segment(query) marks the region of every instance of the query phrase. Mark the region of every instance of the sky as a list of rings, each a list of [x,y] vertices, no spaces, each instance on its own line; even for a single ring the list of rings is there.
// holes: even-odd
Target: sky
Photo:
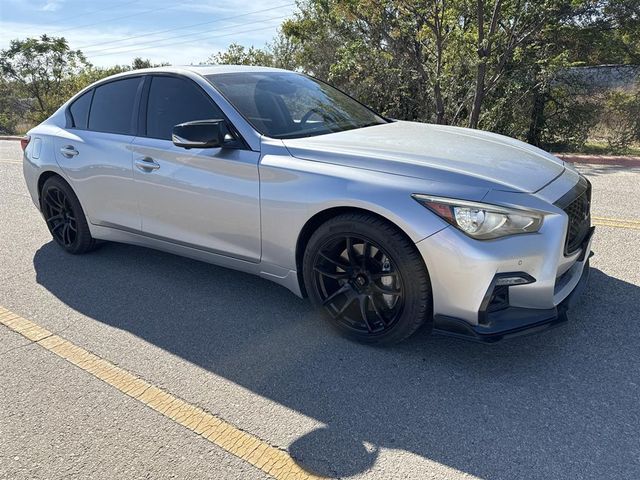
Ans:
[[[43,34],[66,38],[72,49],[80,49],[91,63],[97,66],[108,66],[116,64],[130,64],[134,57],[148,58],[155,63],[167,62],[173,65],[195,64],[205,62],[211,55],[224,50],[233,42],[246,46],[262,47],[274,38],[282,21],[292,16],[295,10],[294,0],[253,1],[249,0],[15,0],[0,0],[0,49],[7,48],[11,40],[39,36]]]

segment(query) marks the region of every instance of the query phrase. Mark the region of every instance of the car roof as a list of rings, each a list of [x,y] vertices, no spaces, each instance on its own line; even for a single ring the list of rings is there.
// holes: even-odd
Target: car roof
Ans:
[[[232,65],[190,65],[188,66],[164,66],[125,71],[101,79],[86,87],[73,97],[70,102],[85,91],[111,81],[128,77],[139,75],[158,73],[167,73],[180,74],[190,76],[196,75],[202,77],[218,74],[230,73],[253,72],[269,72],[296,73],[289,70],[260,66]]]
[[[276,68],[260,66],[234,65],[189,65],[187,66],[171,66],[157,67],[136,71],[126,72],[129,73],[142,72],[146,73],[159,72],[171,72],[176,73],[180,71],[188,71],[203,76],[227,73],[256,72],[289,72],[291,71]]]

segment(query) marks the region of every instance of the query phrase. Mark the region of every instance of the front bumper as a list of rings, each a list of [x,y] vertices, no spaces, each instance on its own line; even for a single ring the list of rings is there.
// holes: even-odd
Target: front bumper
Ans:
[[[442,335],[451,336],[484,343],[494,343],[501,340],[536,333],[560,325],[568,320],[567,312],[581,294],[587,284],[590,270],[589,262],[587,258],[577,285],[565,299],[554,308],[543,310],[511,307],[501,310],[490,315],[490,320],[486,323],[473,326],[463,320],[443,315],[434,315],[433,333]]]
[[[481,242],[468,238],[452,226],[418,243],[418,248],[429,270],[432,284],[434,317],[433,332],[484,342],[494,342],[502,339],[540,331],[562,323],[567,319],[566,312],[584,288],[589,276],[589,261],[594,230],[592,226],[579,251],[569,257],[565,255],[564,248],[567,226],[566,218],[559,215],[548,217],[539,234],[514,236],[490,242]],[[495,279],[503,275],[521,273],[533,278],[529,284],[501,287],[509,293],[497,309],[487,308],[488,298],[495,297]]]

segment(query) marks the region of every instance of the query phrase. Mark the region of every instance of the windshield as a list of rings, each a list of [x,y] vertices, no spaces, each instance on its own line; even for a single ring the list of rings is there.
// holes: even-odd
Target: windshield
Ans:
[[[218,90],[258,132],[273,138],[295,138],[319,135],[387,123],[385,119],[340,91],[324,83],[304,75],[291,72],[243,72],[208,75],[206,77]]]

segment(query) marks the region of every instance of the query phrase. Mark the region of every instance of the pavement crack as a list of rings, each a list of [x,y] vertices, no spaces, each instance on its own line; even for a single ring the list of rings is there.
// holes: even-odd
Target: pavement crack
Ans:
[[[37,342],[32,341],[28,341],[30,342],[17,346],[11,348],[0,352],[0,356],[4,356],[8,354],[32,345]]]
[[[20,272],[10,275],[6,277],[3,277],[0,281],[4,282],[9,281],[23,275],[32,271],[32,268],[28,268]]]

